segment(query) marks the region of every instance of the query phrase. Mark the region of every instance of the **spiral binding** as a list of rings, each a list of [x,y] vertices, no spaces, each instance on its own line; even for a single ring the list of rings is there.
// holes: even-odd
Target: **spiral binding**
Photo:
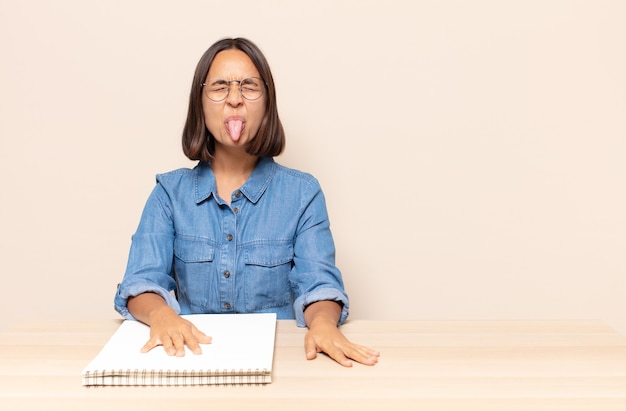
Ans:
[[[202,385],[235,385],[246,384],[251,385],[271,383],[271,373],[268,369],[226,370],[157,370],[121,369],[119,370],[107,370],[90,372],[88,371],[83,374],[82,385],[87,386],[179,386]]]

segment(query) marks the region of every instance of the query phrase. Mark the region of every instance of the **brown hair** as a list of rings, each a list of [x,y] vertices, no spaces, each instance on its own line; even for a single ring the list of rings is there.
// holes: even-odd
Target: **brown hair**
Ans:
[[[278,115],[274,82],[269,65],[260,49],[252,42],[244,38],[226,38],[216,42],[205,52],[197,64],[190,93],[188,113],[182,136],[183,153],[191,160],[207,161],[214,156],[215,139],[206,127],[202,103],[202,86],[215,56],[223,50],[236,49],[245,53],[252,61],[266,85],[266,102],[265,113],[258,131],[249,144],[247,152],[252,155],[264,157],[271,157],[279,155],[285,148],[285,135],[283,127]]]

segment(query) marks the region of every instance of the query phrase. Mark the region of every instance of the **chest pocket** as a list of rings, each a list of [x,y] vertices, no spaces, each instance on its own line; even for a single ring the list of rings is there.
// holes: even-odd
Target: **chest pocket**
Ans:
[[[243,277],[245,282],[244,291],[246,295],[246,307],[248,311],[264,310],[274,307],[281,307],[292,303],[292,293],[289,279],[294,257],[293,245],[289,243],[270,243],[257,244],[245,247],[244,253],[245,273]]]
[[[174,242],[174,266],[177,285],[177,297],[191,307],[193,311],[201,312],[205,310],[208,305],[212,281],[213,281],[211,274],[214,268],[213,261],[215,257],[215,248],[210,244],[205,241],[201,240],[182,238],[176,238]]]

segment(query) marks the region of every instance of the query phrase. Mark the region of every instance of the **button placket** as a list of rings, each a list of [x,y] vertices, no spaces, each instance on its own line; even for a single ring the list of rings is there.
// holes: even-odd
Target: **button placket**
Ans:
[[[234,269],[236,266],[236,251],[237,243],[236,239],[237,221],[237,214],[233,212],[232,207],[223,207],[222,209],[224,244],[220,247],[222,251],[220,268],[219,281],[221,308],[223,312],[232,312],[237,303],[236,299],[234,279]]]
[[[235,261],[237,242],[235,240],[238,215],[240,215],[243,195],[240,190],[235,190],[231,196],[231,203],[230,207],[225,207],[223,216],[224,220],[224,231],[226,243],[224,247],[224,251],[222,257],[222,274],[220,282],[222,307],[223,311],[232,311],[237,302],[234,288],[234,278],[232,270],[237,266]]]

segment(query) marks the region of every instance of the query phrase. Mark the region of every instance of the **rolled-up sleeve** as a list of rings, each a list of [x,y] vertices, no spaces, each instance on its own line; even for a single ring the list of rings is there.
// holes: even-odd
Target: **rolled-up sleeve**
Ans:
[[[127,307],[128,298],[144,293],[151,292],[160,295],[176,312],[180,312],[180,306],[172,293],[176,288],[176,283],[172,275],[172,263],[174,232],[168,196],[158,183],[146,202],[138,228],[132,239],[126,271],[123,280],[118,286],[114,301],[115,310],[125,318],[133,319]]]
[[[330,224],[323,193],[316,179],[312,179],[302,198],[301,208],[301,215],[294,244],[294,264],[290,277],[290,281],[295,292],[294,311],[298,327],[305,327],[304,311],[307,306],[315,302],[325,300],[336,301],[342,305],[342,312],[338,324],[342,324],[347,319],[349,312],[349,299],[345,292],[341,274],[335,263],[335,247],[330,228]]]
[[[338,325],[339,325],[345,322],[349,313],[349,301],[347,295],[339,290],[334,288],[322,288],[305,294],[298,297],[294,304],[294,309],[297,325],[300,327],[305,327],[306,323],[304,317],[304,311],[308,305],[320,301],[334,301],[340,303],[342,306],[342,310]]]

